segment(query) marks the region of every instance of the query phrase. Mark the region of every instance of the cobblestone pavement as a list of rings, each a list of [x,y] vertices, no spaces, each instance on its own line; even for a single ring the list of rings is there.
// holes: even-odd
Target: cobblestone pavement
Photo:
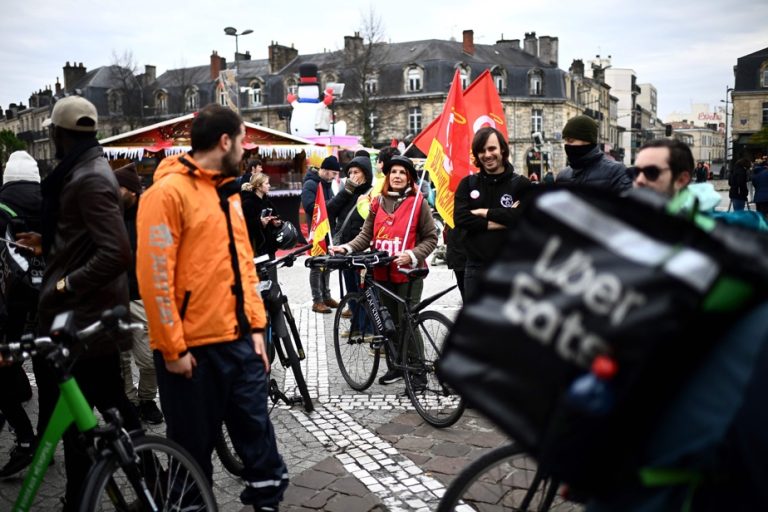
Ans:
[[[311,313],[307,269],[298,263],[294,268],[280,270],[280,281],[291,302],[308,358],[303,362],[303,370],[317,410],[309,415],[297,407],[276,406],[271,416],[292,480],[280,510],[295,511],[318,510],[338,511],[399,510],[434,510],[448,482],[472,460],[507,440],[490,423],[470,409],[454,427],[438,430],[425,423],[411,407],[401,382],[384,387],[375,382],[366,392],[356,392],[350,389],[339,374],[332,343],[333,316]],[[34,510],[60,510],[58,499],[63,494],[64,482],[63,454],[59,446],[55,460],[40,490]],[[243,484],[228,474],[214,456],[214,489],[221,511],[249,510],[238,501]],[[453,283],[453,274],[445,267],[435,266],[426,281],[424,298]],[[9,509],[21,484],[20,478],[0,482],[0,511]],[[454,290],[431,307],[454,317],[460,305],[459,293]],[[273,373],[283,389],[293,390],[293,377],[277,365]],[[12,445],[12,438],[6,430],[0,437],[0,457],[5,458]],[[151,433],[164,434],[164,425],[147,427]],[[36,403],[34,399],[26,406],[31,415],[35,415]]]

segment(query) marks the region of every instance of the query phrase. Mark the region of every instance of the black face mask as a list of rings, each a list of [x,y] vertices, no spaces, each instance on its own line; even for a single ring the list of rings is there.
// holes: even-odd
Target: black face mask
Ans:
[[[570,145],[566,144],[564,148],[568,158],[568,161],[572,164],[577,162],[596,147],[596,144],[581,145],[581,146],[574,145]]]

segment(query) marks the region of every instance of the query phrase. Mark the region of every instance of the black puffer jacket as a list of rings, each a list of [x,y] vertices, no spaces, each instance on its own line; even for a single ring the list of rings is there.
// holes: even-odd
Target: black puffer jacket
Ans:
[[[308,225],[311,229],[311,221],[315,203],[318,186],[322,186],[323,194],[326,204],[334,197],[330,182],[323,180],[319,175],[317,171],[311,170],[306,173],[303,182],[301,197],[302,206],[305,212]],[[333,219],[329,219],[332,230],[334,226]]]
[[[613,191],[618,194],[632,187],[632,179],[623,163],[609,159],[597,146],[593,150],[574,162],[569,162],[570,166],[561,170],[556,179],[557,184],[576,184]]]
[[[368,192],[372,188],[373,177],[370,159],[366,157],[355,157],[345,168],[346,171],[353,167],[361,168],[366,178],[366,183],[353,187],[346,186],[327,203],[327,209],[329,217],[337,230],[344,228],[340,234],[339,243],[345,243],[354,239],[361,230],[364,220],[356,210],[357,199]],[[349,221],[344,225],[345,220],[353,209],[356,209],[351,214]],[[348,178],[347,185],[351,185]],[[352,192],[347,188],[353,188]]]
[[[43,231],[49,225],[55,225],[50,248],[45,256],[47,265],[40,292],[39,315],[40,333],[47,333],[56,314],[70,310],[74,311],[75,328],[81,328],[98,320],[105,309],[128,305],[128,289],[126,273],[131,263],[131,250],[120,206],[118,182],[105,159],[100,145],[84,151],[69,168],[59,167],[42,183],[43,197]],[[122,348],[130,347],[130,336],[124,336],[117,340],[112,336],[103,335],[90,341],[89,352],[93,354],[104,354],[117,349],[115,341],[122,341]],[[69,280],[69,290],[62,292],[56,290],[56,283],[65,276]],[[59,203],[55,213],[47,214],[50,202]]]

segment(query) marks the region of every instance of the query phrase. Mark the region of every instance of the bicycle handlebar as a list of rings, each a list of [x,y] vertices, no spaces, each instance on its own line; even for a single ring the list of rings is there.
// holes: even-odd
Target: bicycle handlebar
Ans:
[[[290,267],[298,256],[312,248],[312,244],[307,244],[292,251],[288,254],[274,260],[262,261],[256,261],[260,258],[254,258],[254,263],[256,264],[257,270],[262,271],[273,267],[286,266]]]
[[[19,341],[0,344],[0,357],[2,361],[24,361],[38,354],[45,355],[61,346],[52,340],[58,333],[53,332],[48,336],[43,336],[35,338],[31,335],[23,336]],[[120,332],[127,332],[133,330],[144,329],[144,325],[140,323],[133,323],[122,320],[127,314],[127,309],[123,306],[118,306],[112,309],[103,311],[101,319],[75,332],[72,336],[75,340],[83,341],[105,330],[116,330]],[[67,347],[60,347],[67,353],[63,355],[69,355]]]
[[[311,257],[305,261],[305,266],[310,268],[323,267],[338,269],[343,269],[359,267],[370,268],[368,267],[388,265],[397,258],[391,256],[385,251],[374,251],[372,252],[355,253],[346,255],[331,255]]]

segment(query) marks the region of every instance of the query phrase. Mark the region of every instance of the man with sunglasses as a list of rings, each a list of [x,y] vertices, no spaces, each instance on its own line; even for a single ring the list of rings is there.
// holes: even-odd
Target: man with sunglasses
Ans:
[[[606,189],[618,194],[632,187],[632,178],[622,163],[608,158],[598,146],[598,125],[596,121],[586,115],[580,115],[569,119],[563,130],[562,135],[565,143],[564,147],[568,160],[569,166],[564,169],[557,175],[556,182],[560,184],[576,184],[596,188]]]
[[[694,165],[694,160],[691,150],[686,144],[674,139],[657,139],[649,142],[642,146],[637,155],[634,168],[628,169],[635,177],[633,185],[636,188],[650,188],[661,194],[671,198],[691,182]]]

